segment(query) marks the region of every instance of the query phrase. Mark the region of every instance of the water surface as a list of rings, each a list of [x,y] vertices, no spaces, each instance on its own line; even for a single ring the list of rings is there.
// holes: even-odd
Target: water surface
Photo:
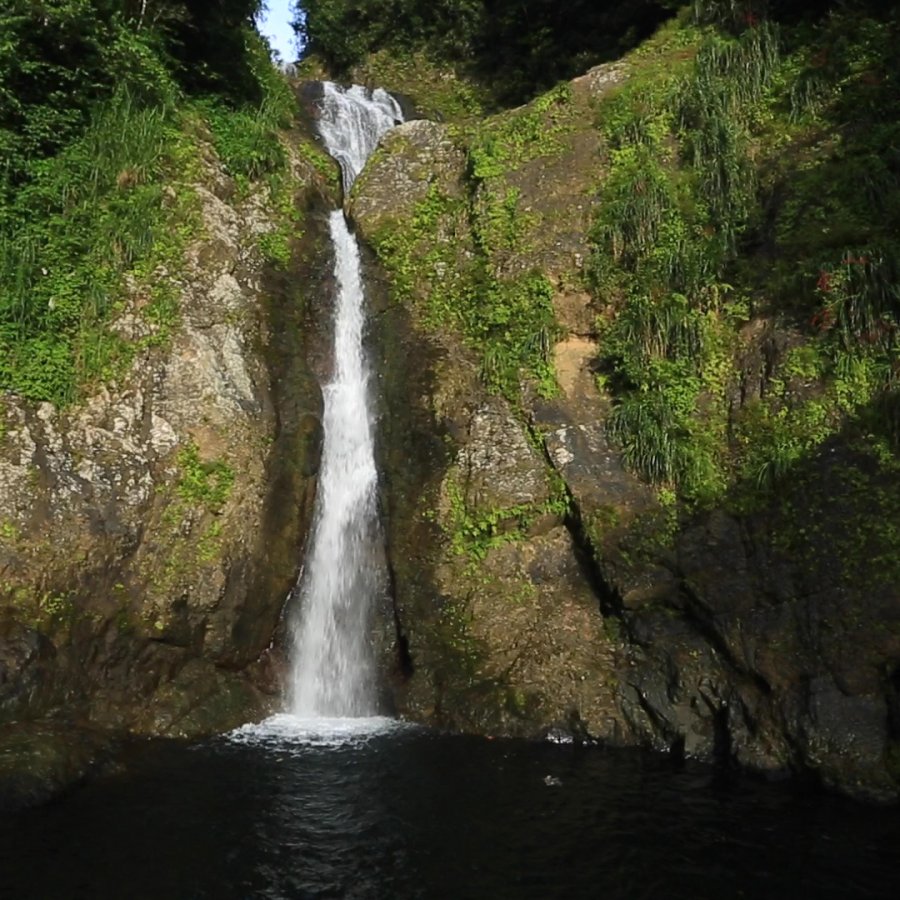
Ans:
[[[273,898],[623,898],[884,898],[900,896],[900,814],[896,809],[870,808],[839,798],[745,777],[726,778],[703,766],[675,766],[665,759],[639,752],[442,736],[380,720],[361,727],[302,725],[280,716],[271,726],[194,746],[161,743],[134,761],[129,771],[82,788],[58,804],[8,818],[0,824],[0,896],[14,898],[154,898]]]

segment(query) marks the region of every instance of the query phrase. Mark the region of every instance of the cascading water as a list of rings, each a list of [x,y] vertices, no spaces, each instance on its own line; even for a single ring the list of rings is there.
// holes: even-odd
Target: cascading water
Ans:
[[[382,136],[393,127],[403,121],[403,112],[394,97],[382,89],[377,89],[371,92],[359,85],[342,88],[330,82],[325,82],[318,127],[328,152],[339,162],[342,172],[345,197]]]
[[[328,220],[335,253],[334,271],[338,287],[334,318],[334,370],[331,382],[324,386],[324,439],[313,534],[305,568],[299,584],[299,612],[293,632],[294,653],[290,691],[290,712],[301,717],[368,717],[378,712],[374,659],[369,636],[373,602],[383,588],[381,567],[382,549],[376,509],[377,480],[368,392],[368,372],[363,349],[364,299],[358,246],[341,210],[335,210]],[[403,119],[400,107],[391,95],[379,89],[372,93],[359,86],[343,89],[326,81],[318,129],[329,152],[341,165],[345,195],[383,134]]]

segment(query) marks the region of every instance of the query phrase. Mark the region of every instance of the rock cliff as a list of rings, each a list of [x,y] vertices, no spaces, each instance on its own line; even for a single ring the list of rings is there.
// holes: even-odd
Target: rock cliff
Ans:
[[[896,800],[900,783],[900,601],[896,586],[898,487],[890,465],[839,428],[802,455],[774,492],[736,484],[709,503],[679,496],[671,481],[640,478],[614,426],[615,387],[599,366],[621,298],[588,278],[605,183],[616,160],[602,118],[636,74],[628,60],[601,66],[519,108],[479,121],[459,83],[430,72],[437,98],[416,98],[416,72],[398,85],[420,109],[440,108],[445,94],[463,111],[454,123],[414,119],[388,134],[344,203],[369,251],[366,263],[373,315],[368,340],[378,373],[379,466],[396,629],[381,628],[386,672],[399,713],[432,725],[493,735],[554,736],[642,746],[767,772],[800,771],[855,795]],[[130,369],[66,411],[7,395],[0,400],[0,769],[16,795],[37,798],[107,760],[117,741],[138,735],[200,736],[262,714],[278,690],[278,629],[283,600],[294,582],[311,511],[320,436],[318,383],[329,370],[324,329],[329,262],[318,212],[338,204],[335,187],[296,145],[291,152],[291,191],[305,216],[286,263],[262,252],[274,230],[275,201],[264,186],[235,185],[206,146],[202,176],[188,187],[197,218],[181,268],[168,274],[178,312],[160,324],[136,279],[121,302],[114,328],[137,349]],[[791,354],[804,345],[796,327],[762,308],[748,311],[727,348],[734,370],[720,387],[730,429],[776,392],[809,398],[820,388]],[[673,66],[693,54],[676,41]],[[315,88],[300,93],[313,116]]]
[[[736,501],[690,508],[630,472],[608,427],[611,402],[595,372],[605,298],[586,290],[584,272],[608,151],[596,122],[599,106],[631,77],[627,62],[601,67],[531,104],[472,127],[413,120],[389,133],[354,189],[349,210],[377,257],[371,277],[384,280],[373,342],[382,374],[381,458],[388,539],[399,625],[408,661],[397,695],[401,712],[425,722],[484,733],[535,736],[557,731],[771,772],[802,771],[853,794],[884,799],[898,797],[900,603],[895,584],[867,568],[848,537],[866,514],[863,490],[875,491],[896,512],[896,491],[838,434],[812,454],[781,493],[749,510]],[[742,393],[737,406],[757,398],[791,340],[761,318],[742,331]],[[513,344],[491,344],[484,334],[512,335],[534,299],[549,302],[553,320],[537,319],[515,378],[503,374]],[[502,308],[506,291],[515,292],[508,319]]]
[[[290,260],[274,261],[262,251],[280,223],[275,194],[264,184],[243,188],[225,174],[212,148],[201,142],[202,171],[194,183],[171,186],[193,207],[194,221],[179,271],[154,273],[169,283],[173,312],[164,324],[145,314],[146,293],[135,279],[122,299],[113,327],[137,349],[127,373],[94,390],[85,402],[64,410],[6,395],[0,403],[0,773],[13,798],[36,797],[77,777],[106,755],[110,741],[137,736],[195,737],[236,726],[269,707],[279,690],[278,665],[270,651],[285,599],[295,580],[312,507],[320,439],[320,392],[309,362],[323,321],[314,301],[329,268],[320,211],[334,205],[333,186],[319,174],[296,136],[287,141],[290,160],[288,203],[295,206],[304,226],[290,242]]]

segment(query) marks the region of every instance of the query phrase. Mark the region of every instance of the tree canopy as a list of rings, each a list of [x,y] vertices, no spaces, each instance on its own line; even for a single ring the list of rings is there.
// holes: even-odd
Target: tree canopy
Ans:
[[[564,5],[555,0],[306,0],[296,26],[309,51],[317,54],[337,73],[345,71],[371,51],[386,48],[408,50],[424,46],[438,56],[464,66],[491,88],[500,103],[517,102],[591,65],[618,56],[649,34],[676,4],[668,0],[626,0],[617,3],[600,0],[570,0]]]
[[[191,92],[214,91],[245,100],[259,88],[247,65],[242,27],[258,12],[260,0],[53,0],[7,0],[0,14],[0,179],[17,181],[27,161],[53,154],[83,128],[90,107],[122,87],[140,101],[157,102],[177,85]]]
[[[83,386],[125,364],[134,348],[106,326],[122,296],[125,273],[146,279],[157,264],[170,273],[178,263],[187,213],[180,196],[174,206],[166,200],[165,183],[185,176],[196,153],[197,126],[202,122],[228,174],[245,181],[276,171],[284,160],[275,131],[290,121],[294,97],[275,72],[253,24],[260,0],[5,0],[0,6],[0,387],[33,399],[65,403],[74,400]],[[162,321],[175,315],[176,302],[161,282],[148,287],[150,315]]]

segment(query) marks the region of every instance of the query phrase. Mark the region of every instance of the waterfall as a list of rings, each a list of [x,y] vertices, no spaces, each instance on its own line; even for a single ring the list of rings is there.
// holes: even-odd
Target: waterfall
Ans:
[[[298,586],[299,612],[294,623],[290,702],[291,713],[303,717],[359,717],[377,714],[377,684],[370,629],[375,598],[383,591],[383,547],[377,519],[377,476],[374,459],[373,430],[368,393],[368,371],[362,343],[365,313],[358,246],[341,209],[330,213],[329,226],[334,249],[337,296],[334,313],[334,367],[331,381],[324,386],[324,440],[310,548]],[[329,152],[341,165],[345,195],[384,133],[403,119],[399,105],[388,92],[355,86],[345,89],[325,82],[318,129]]]
[[[404,119],[399,105],[392,95],[380,88],[371,93],[364,87],[357,85],[344,89],[325,81],[318,128],[328,151],[339,163],[342,171],[345,197],[383,134]]]

